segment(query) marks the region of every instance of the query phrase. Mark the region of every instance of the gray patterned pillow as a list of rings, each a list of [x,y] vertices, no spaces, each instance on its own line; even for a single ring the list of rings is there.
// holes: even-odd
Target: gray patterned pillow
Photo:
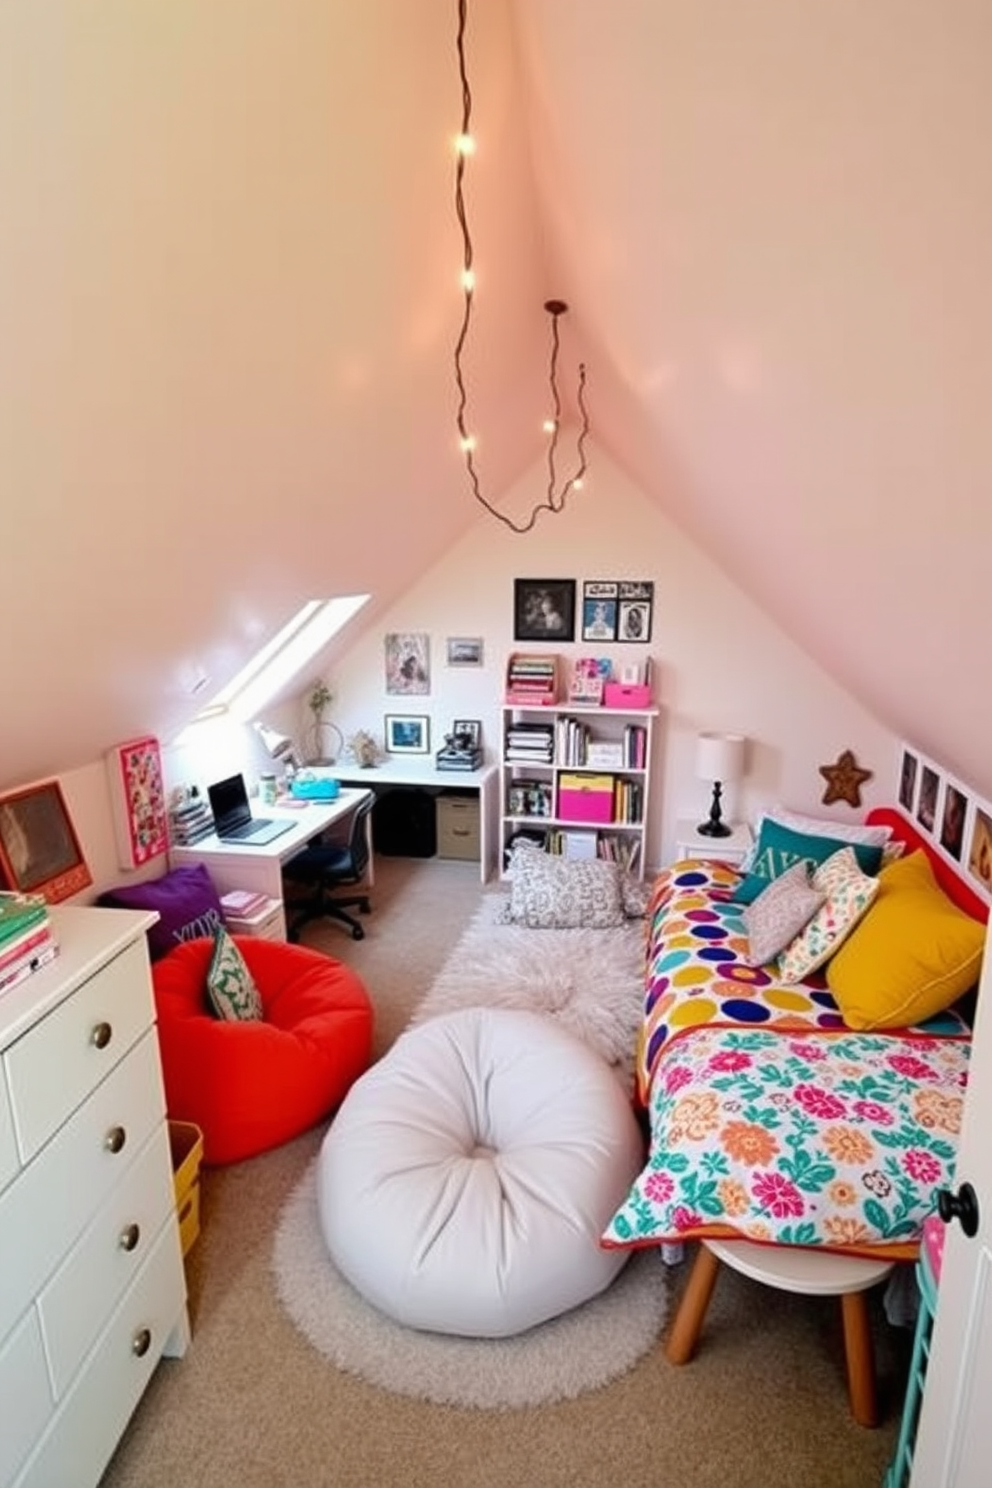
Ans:
[[[748,954],[742,959],[750,966],[761,966],[771,961],[793,940],[824,904],[827,895],[810,883],[811,862],[803,858],[768,885],[746,909],[743,917],[749,936]]]
[[[604,860],[576,861],[549,854],[527,843],[520,843],[514,849],[511,864],[511,891],[507,917],[509,922],[538,929],[611,928],[624,925],[625,919],[618,864]]]

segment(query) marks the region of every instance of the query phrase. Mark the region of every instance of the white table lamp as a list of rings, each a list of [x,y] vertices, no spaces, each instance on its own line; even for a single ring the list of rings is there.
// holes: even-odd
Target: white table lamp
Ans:
[[[721,820],[721,797],[723,784],[740,779],[744,775],[745,739],[743,735],[706,732],[697,736],[696,774],[699,779],[713,783],[713,796],[708,820],[698,826],[699,833],[706,836],[722,837],[731,836],[732,828]]]

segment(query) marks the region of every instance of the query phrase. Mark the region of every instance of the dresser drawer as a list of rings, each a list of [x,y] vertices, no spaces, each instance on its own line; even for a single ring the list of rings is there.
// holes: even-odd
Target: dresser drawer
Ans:
[[[37,1314],[33,1306],[0,1347],[0,1399],[3,1403],[3,1428],[0,1432],[0,1484],[7,1485],[27,1457],[33,1445],[39,1438],[54,1408]]]
[[[110,1320],[107,1327],[22,1475],[16,1481],[16,1488],[64,1488],[97,1483],[159,1359],[170,1334],[183,1317],[185,1286],[178,1234],[174,1223],[163,1227],[144,1264]]]
[[[20,1166],[10,1104],[2,1062],[0,1062],[0,1193],[17,1172]]]
[[[164,1120],[95,1216],[37,1301],[56,1397],[61,1398],[91,1344],[146,1257],[165,1220],[175,1223],[168,1128]]]
[[[92,1216],[97,1213],[164,1116],[164,1097],[155,1029],[151,1029],[40,1154],[0,1195],[0,1338],[23,1310],[25,1299],[36,1295]],[[116,1151],[112,1150],[123,1134],[123,1145]]]
[[[125,949],[6,1051],[3,1057],[8,1082],[21,1161],[27,1163],[154,1021],[154,1008],[144,936]]]

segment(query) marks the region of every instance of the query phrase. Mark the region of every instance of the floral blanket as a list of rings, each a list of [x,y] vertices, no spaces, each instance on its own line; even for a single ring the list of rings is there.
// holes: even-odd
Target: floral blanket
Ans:
[[[645,1014],[638,1064],[639,1090],[648,1113],[651,1136],[649,1160],[602,1237],[606,1246],[640,1246],[709,1235],[873,1253],[882,1245],[894,1256],[914,1257],[924,1219],[934,1210],[936,1189],[951,1184],[968,1068],[969,1032],[957,1015],[944,1015],[917,1029],[858,1034],[846,1028],[829,992],[823,986],[778,984],[768,968],[749,969],[741,960],[748,944],[739,906],[727,902],[739,876],[733,868],[710,862],[675,865],[656,880],[648,951]]]

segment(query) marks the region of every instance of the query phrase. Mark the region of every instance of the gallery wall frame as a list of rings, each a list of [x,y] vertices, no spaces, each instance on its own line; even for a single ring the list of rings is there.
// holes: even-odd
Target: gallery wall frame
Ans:
[[[514,640],[531,642],[572,643],[575,633],[576,579],[519,578],[514,580]]]
[[[384,724],[385,750],[390,753],[425,754],[430,752],[430,720],[428,715],[386,714]]]
[[[484,649],[483,637],[448,637],[446,641],[446,664],[451,667],[474,667],[483,665]]]
[[[618,581],[590,580],[583,583],[581,636],[583,641],[598,641],[611,642],[617,639],[619,587]]]
[[[979,797],[967,786],[912,744],[904,742],[900,745],[897,798],[900,806],[923,836],[960,872],[983,899],[992,904],[992,804]]]
[[[0,795],[0,876],[6,889],[39,894],[49,903],[57,903],[88,887],[93,881],[59,783],[55,780]]]
[[[405,632],[385,634],[385,691],[392,695],[429,695],[431,688],[429,634],[420,632]]]
[[[112,748],[105,756],[120,866],[125,870],[135,868],[167,852],[169,846],[166,803],[159,741],[153,736],[143,736]]]
[[[620,642],[646,643],[651,640],[653,624],[654,585],[652,581],[621,581],[618,587],[617,638]]]

